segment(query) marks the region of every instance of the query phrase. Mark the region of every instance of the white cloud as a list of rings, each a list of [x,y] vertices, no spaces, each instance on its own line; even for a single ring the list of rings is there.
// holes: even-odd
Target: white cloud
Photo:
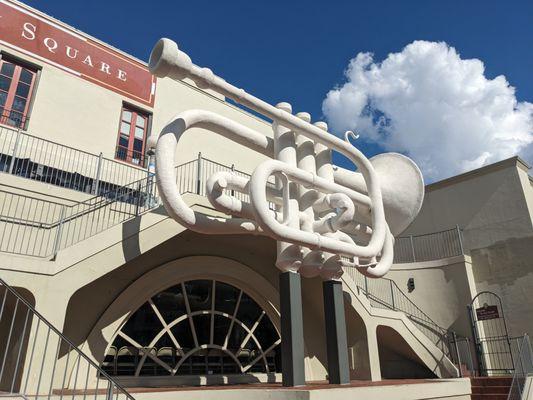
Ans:
[[[350,128],[362,134],[362,138],[379,143],[385,150],[402,152],[413,158],[421,168],[427,181],[433,181],[519,154],[529,157],[533,156],[533,104],[528,102],[517,102],[514,90],[503,75],[489,80],[484,76],[484,63],[477,59],[462,59],[455,49],[442,42],[415,41],[407,46],[400,52],[391,54],[381,63],[375,62],[371,53],[359,53],[350,63],[345,73],[346,82],[328,93],[322,105],[323,111],[333,131],[341,133]]]

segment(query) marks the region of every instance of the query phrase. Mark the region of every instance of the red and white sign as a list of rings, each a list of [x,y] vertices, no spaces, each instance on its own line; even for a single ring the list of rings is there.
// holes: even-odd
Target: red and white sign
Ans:
[[[127,97],[150,106],[154,104],[156,78],[151,75],[145,65],[74,31],[17,4],[0,0],[0,43],[14,49],[46,62]]]

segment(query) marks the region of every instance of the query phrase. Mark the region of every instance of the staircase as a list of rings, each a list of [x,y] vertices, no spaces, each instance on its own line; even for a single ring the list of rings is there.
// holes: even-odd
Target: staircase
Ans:
[[[59,398],[75,397],[92,398],[103,396],[107,400],[119,399],[135,400],[131,395],[36,310],[31,303],[16,290],[0,278],[0,360],[0,398],[49,398],[59,396]]]
[[[512,384],[512,377],[471,377],[471,384],[472,389],[471,400],[507,400]]]
[[[459,371],[461,377],[473,375],[475,368],[472,356],[469,338],[459,336],[454,332],[441,327],[413,302],[408,297],[398,286],[393,280],[387,278],[373,279],[369,279],[363,275],[355,268],[349,268],[347,273],[355,283],[358,291],[367,298],[371,306],[376,308],[402,312],[441,352],[455,364]]]

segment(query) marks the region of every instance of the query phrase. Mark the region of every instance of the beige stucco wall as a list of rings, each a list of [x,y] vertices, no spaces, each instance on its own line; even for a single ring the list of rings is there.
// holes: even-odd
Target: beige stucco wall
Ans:
[[[460,256],[452,258],[428,262],[401,264],[394,264],[387,276],[395,282],[405,295],[409,299],[441,327],[455,331],[459,336],[470,337],[471,333],[470,323],[466,312],[467,307],[476,291],[473,279],[471,262],[469,256]],[[415,289],[409,293],[407,286],[408,278],[414,278],[415,284]]]
[[[471,257],[472,271],[477,293],[486,290],[492,291],[501,296],[506,314],[510,334],[514,336],[533,331],[533,263],[533,227],[532,223],[533,193],[527,165],[517,158],[512,158],[456,177],[427,186],[425,199],[420,213],[406,233],[416,235],[448,229],[458,225],[463,229],[464,246]],[[437,319],[440,313],[436,310]]]

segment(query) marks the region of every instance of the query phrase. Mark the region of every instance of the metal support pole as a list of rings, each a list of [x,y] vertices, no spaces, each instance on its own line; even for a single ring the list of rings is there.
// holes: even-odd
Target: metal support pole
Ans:
[[[456,225],[456,228],[458,236],[460,249],[461,254],[465,254],[464,251],[464,249],[462,237],[462,233],[460,229],[459,225]]]
[[[366,275],[364,276],[365,290],[365,294],[367,298],[369,297],[368,288],[368,279]]]
[[[416,258],[414,246],[413,236],[411,235],[408,237],[410,238],[410,242],[412,253],[412,258],[413,262],[416,262]]]
[[[231,171],[233,174],[235,170],[235,166],[233,163],[231,166]],[[231,196],[234,196],[235,195],[235,191],[233,188],[231,191]]]
[[[98,192],[101,174],[101,170],[103,158],[103,154],[101,151],[98,157],[98,162],[97,167],[96,176],[94,181],[92,194],[97,196]]]
[[[459,351],[456,333],[454,332],[452,332],[452,337],[454,342],[454,346],[456,353],[458,366],[459,368],[459,377],[463,377],[461,357]]]
[[[138,216],[140,215],[140,210],[141,194],[141,190],[142,186],[141,183],[138,183],[137,188],[137,195],[135,209],[135,215]]]
[[[391,280],[389,280],[391,296],[392,308],[394,311],[395,309],[394,292],[393,289],[393,281]]]
[[[106,393],[106,400],[113,400],[113,385],[111,381],[108,381],[108,385]]]
[[[196,194],[200,195],[201,193],[201,172],[202,174],[201,167],[201,163],[202,159],[201,152],[198,153],[197,162],[197,170],[196,189]]]
[[[342,285],[340,281],[329,280],[323,282],[323,290],[327,348],[328,379],[330,384],[347,384],[350,382],[346,326]]]
[[[304,355],[303,334],[303,323],[301,289],[301,278],[299,274],[294,272],[280,272],[280,294],[281,316],[281,335],[282,339],[281,343],[282,359],[282,385],[288,387],[305,385]]]
[[[13,173],[14,163],[16,158],[17,152],[20,142],[21,138],[20,129],[19,127],[16,132],[16,137],[14,146],[13,151],[11,157],[8,173],[11,174]]]
[[[65,217],[66,207],[67,206],[63,205],[60,212],[60,217],[56,233],[56,237],[54,242],[53,253],[53,259],[56,259],[58,251],[59,251],[61,238],[62,230]]]

